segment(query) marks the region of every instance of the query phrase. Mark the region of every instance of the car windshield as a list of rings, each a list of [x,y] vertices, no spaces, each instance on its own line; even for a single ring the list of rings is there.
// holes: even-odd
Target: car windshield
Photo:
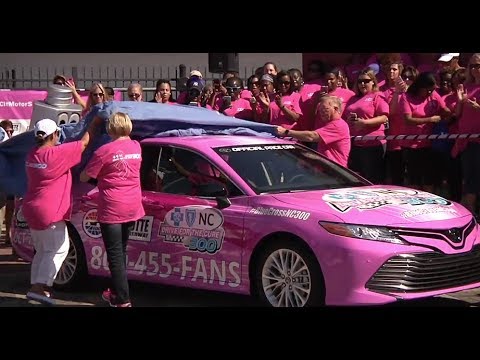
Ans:
[[[315,152],[303,146],[290,144],[266,144],[263,145],[220,147],[213,149],[232,167],[257,194],[263,194],[315,190],[322,190],[349,187],[355,187],[369,185],[369,183]]]

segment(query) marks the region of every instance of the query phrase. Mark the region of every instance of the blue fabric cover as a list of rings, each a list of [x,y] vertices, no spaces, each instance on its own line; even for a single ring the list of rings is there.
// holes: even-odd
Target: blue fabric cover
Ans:
[[[191,136],[207,134],[223,134],[274,137],[276,133],[276,127],[271,125],[252,122],[226,116],[208,109],[183,105],[166,105],[155,103],[123,101],[112,101],[95,106],[78,124],[69,124],[61,126],[62,132],[59,142],[61,143],[80,140],[92,120],[97,115],[106,120],[114,113],[123,112],[129,115],[133,123],[133,129],[131,137],[140,140],[153,137],[178,136]],[[25,168],[25,159],[27,154],[35,145],[33,130],[18,135],[0,144],[0,192],[18,196],[22,196],[26,193],[27,183]],[[82,156],[82,163],[74,169],[75,173],[81,172],[95,150],[109,142],[110,138],[103,127],[100,135],[93,140]]]

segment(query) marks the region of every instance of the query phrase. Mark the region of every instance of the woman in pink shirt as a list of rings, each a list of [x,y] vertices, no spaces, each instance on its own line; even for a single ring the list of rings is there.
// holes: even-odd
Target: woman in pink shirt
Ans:
[[[280,71],[277,75],[274,82],[276,93],[272,101],[269,102],[269,107],[268,111],[270,124],[275,125],[279,125],[285,128],[291,128],[299,119],[302,114],[299,104],[300,100],[300,94],[294,91],[292,84],[293,83],[290,74],[286,71]]]
[[[416,80],[408,89],[405,95],[400,99],[399,108],[404,116],[405,125],[404,129],[406,135],[431,135],[435,124],[443,120],[448,121],[451,114],[440,95],[435,91],[436,87],[436,81],[434,73],[420,73]],[[406,164],[410,187],[430,192],[434,190],[434,173],[432,157],[434,156],[431,147],[431,140],[407,140],[402,142],[402,147],[405,148]]]
[[[347,103],[342,117],[348,121],[351,136],[385,136],[385,128],[384,124],[388,121],[389,109],[388,105],[379,89],[377,81],[374,72],[369,67],[360,72],[356,82],[353,87],[355,94]],[[383,183],[384,177],[384,166],[385,140],[363,140],[359,141],[353,141],[349,159],[349,168],[358,173],[375,184]]]
[[[462,134],[480,134],[480,53],[475,53],[471,57],[468,63],[465,84],[458,86],[457,91],[458,101],[456,107],[456,114],[458,118],[458,131]],[[464,180],[464,185],[462,203],[474,214],[477,201],[477,197],[480,192],[480,139],[476,139],[462,140],[458,139],[452,151],[455,155],[461,152],[462,154],[461,160]]]
[[[141,218],[145,215],[142,203],[142,196],[140,182],[141,151],[140,144],[129,137],[132,130],[132,122],[127,114],[119,112],[111,116],[107,125],[107,131],[113,140],[96,150],[81,176],[81,181],[87,181],[91,178],[97,179],[99,192],[98,209],[97,219],[100,225],[107,256],[112,282],[112,289],[106,289],[101,296],[114,307],[131,307],[126,268],[127,242],[135,221]]]
[[[95,129],[101,122],[101,118],[95,117],[88,129],[80,140],[66,143],[57,146],[60,134],[60,129],[52,119],[42,119],[35,124],[34,133],[37,145],[27,156],[26,160],[27,188],[22,207],[23,214],[29,226],[35,250],[35,254],[31,266],[31,288],[27,294],[27,298],[51,305],[55,304],[49,291],[68,253],[69,247],[69,238],[66,221],[70,219],[72,201],[71,196],[72,179],[71,168],[80,163],[82,153],[88,145]]]

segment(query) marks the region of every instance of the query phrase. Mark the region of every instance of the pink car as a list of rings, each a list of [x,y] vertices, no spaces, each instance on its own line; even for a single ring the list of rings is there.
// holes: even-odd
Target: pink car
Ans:
[[[480,286],[480,249],[477,224],[472,214],[460,205],[433,194],[396,186],[374,186],[348,170],[339,166],[313,151],[287,140],[246,136],[200,136],[147,139],[142,141],[142,165],[141,176],[146,216],[137,222],[129,240],[127,265],[130,280],[253,295],[269,306],[346,305],[386,304],[401,299],[413,299],[463,290]],[[108,265],[97,217],[97,191],[93,184],[75,184],[74,211],[69,228],[72,247],[54,285],[61,288],[73,286],[88,276],[109,276]],[[16,252],[26,260],[31,260],[33,253],[29,229],[23,218],[20,200],[17,205],[12,239]]]

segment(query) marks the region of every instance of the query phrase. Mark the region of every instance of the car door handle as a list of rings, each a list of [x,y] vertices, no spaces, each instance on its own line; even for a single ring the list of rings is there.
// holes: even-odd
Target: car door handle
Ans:
[[[143,202],[146,205],[159,208],[164,208],[164,206],[161,202],[153,200],[144,199]]]

